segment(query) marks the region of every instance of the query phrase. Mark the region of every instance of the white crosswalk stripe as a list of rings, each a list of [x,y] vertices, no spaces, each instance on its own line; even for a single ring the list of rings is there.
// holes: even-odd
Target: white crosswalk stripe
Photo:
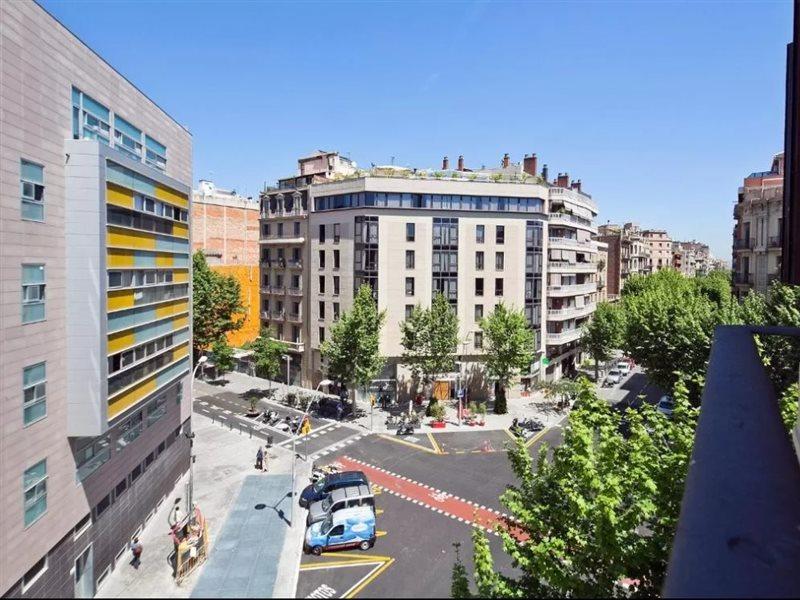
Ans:
[[[306,598],[332,598],[336,596],[336,590],[327,585],[322,584],[310,594]]]

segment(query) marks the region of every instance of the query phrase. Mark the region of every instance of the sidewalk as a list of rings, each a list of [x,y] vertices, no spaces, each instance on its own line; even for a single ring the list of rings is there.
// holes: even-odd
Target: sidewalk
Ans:
[[[209,526],[210,552],[212,557],[223,528],[248,476],[268,478],[274,474],[291,474],[291,453],[279,447],[270,448],[269,475],[259,473],[254,467],[257,449],[263,441],[225,428],[202,415],[195,413],[192,418],[195,437],[194,451],[196,458],[194,469],[195,485],[194,500],[203,512]],[[167,518],[177,498],[181,498],[181,508],[185,508],[185,493],[188,475],[179,483],[140,536],[144,549],[141,567],[137,570],[121,560],[97,592],[97,597],[110,598],[141,597],[161,597],[182,598],[189,597],[207,565],[208,560],[178,586],[172,577],[172,566],[169,559],[173,549]],[[304,528],[301,512],[295,505],[295,527],[286,528],[286,536],[279,555],[280,559],[272,593],[273,597],[291,597],[295,595]],[[298,493],[307,482],[310,475],[310,465],[298,458],[296,465]],[[259,597],[266,597],[262,590]]]

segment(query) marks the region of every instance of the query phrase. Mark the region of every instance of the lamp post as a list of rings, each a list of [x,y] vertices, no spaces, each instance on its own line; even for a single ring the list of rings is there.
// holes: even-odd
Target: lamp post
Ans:
[[[187,435],[190,443],[190,475],[187,498],[187,514],[193,514],[193,487],[194,483],[193,474],[194,455],[192,451],[195,433],[192,427],[191,433]],[[190,382],[190,422],[193,421],[194,387],[194,381],[201,366],[208,361],[208,356],[201,356],[198,360]]]
[[[459,382],[461,389],[464,389],[464,396],[466,396],[466,361],[467,347],[469,344],[471,334],[467,334],[466,338],[461,342],[462,348],[462,356],[461,354],[462,361],[458,362],[459,368]],[[462,424],[462,415],[463,411],[462,404],[462,396],[459,392],[458,397],[458,412],[459,428]],[[462,383],[461,370],[462,364],[465,368],[464,380]]]

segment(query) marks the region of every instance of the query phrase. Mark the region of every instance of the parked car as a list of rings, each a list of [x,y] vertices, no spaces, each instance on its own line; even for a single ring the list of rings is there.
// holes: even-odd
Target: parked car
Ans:
[[[622,376],[621,372],[616,368],[612,368],[608,373],[605,380],[604,385],[607,386],[611,386],[619,384],[621,382]]]
[[[671,417],[674,411],[674,399],[670,396],[666,395],[661,397],[661,398],[656,406],[657,410],[666,416]]]
[[[334,490],[330,495],[310,505],[307,520],[307,525],[324,520],[330,514],[346,508],[350,508],[362,506],[375,506],[374,496],[371,489],[368,485],[359,484]]]
[[[621,372],[621,376],[627,376],[631,371],[631,366],[628,362],[623,360],[617,363],[617,369]]]
[[[368,506],[362,506],[353,508],[346,508],[330,514],[322,521],[314,523],[305,531],[304,550],[319,556],[323,550],[357,547],[366,551],[374,545],[376,538],[376,521],[375,514],[372,508]]]
[[[317,404],[317,414],[321,417],[339,420],[346,416],[352,411],[351,404],[335,396],[328,395],[320,398]]]
[[[301,494],[299,501],[301,507],[308,507],[313,503],[321,500],[331,494],[334,490],[355,485],[363,484],[369,487],[369,482],[365,474],[360,471],[345,471],[331,474],[306,487]]]

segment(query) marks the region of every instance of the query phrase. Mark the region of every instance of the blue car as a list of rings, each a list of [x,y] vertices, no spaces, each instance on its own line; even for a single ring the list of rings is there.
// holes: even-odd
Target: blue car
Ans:
[[[361,506],[339,510],[329,514],[325,520],[314,523],[306,530],[304,546],[305,551],[318,555],[327,550],[357,547],[365,551],[374,545],[376,537],[376,522],[374,510],[371,506]]]

